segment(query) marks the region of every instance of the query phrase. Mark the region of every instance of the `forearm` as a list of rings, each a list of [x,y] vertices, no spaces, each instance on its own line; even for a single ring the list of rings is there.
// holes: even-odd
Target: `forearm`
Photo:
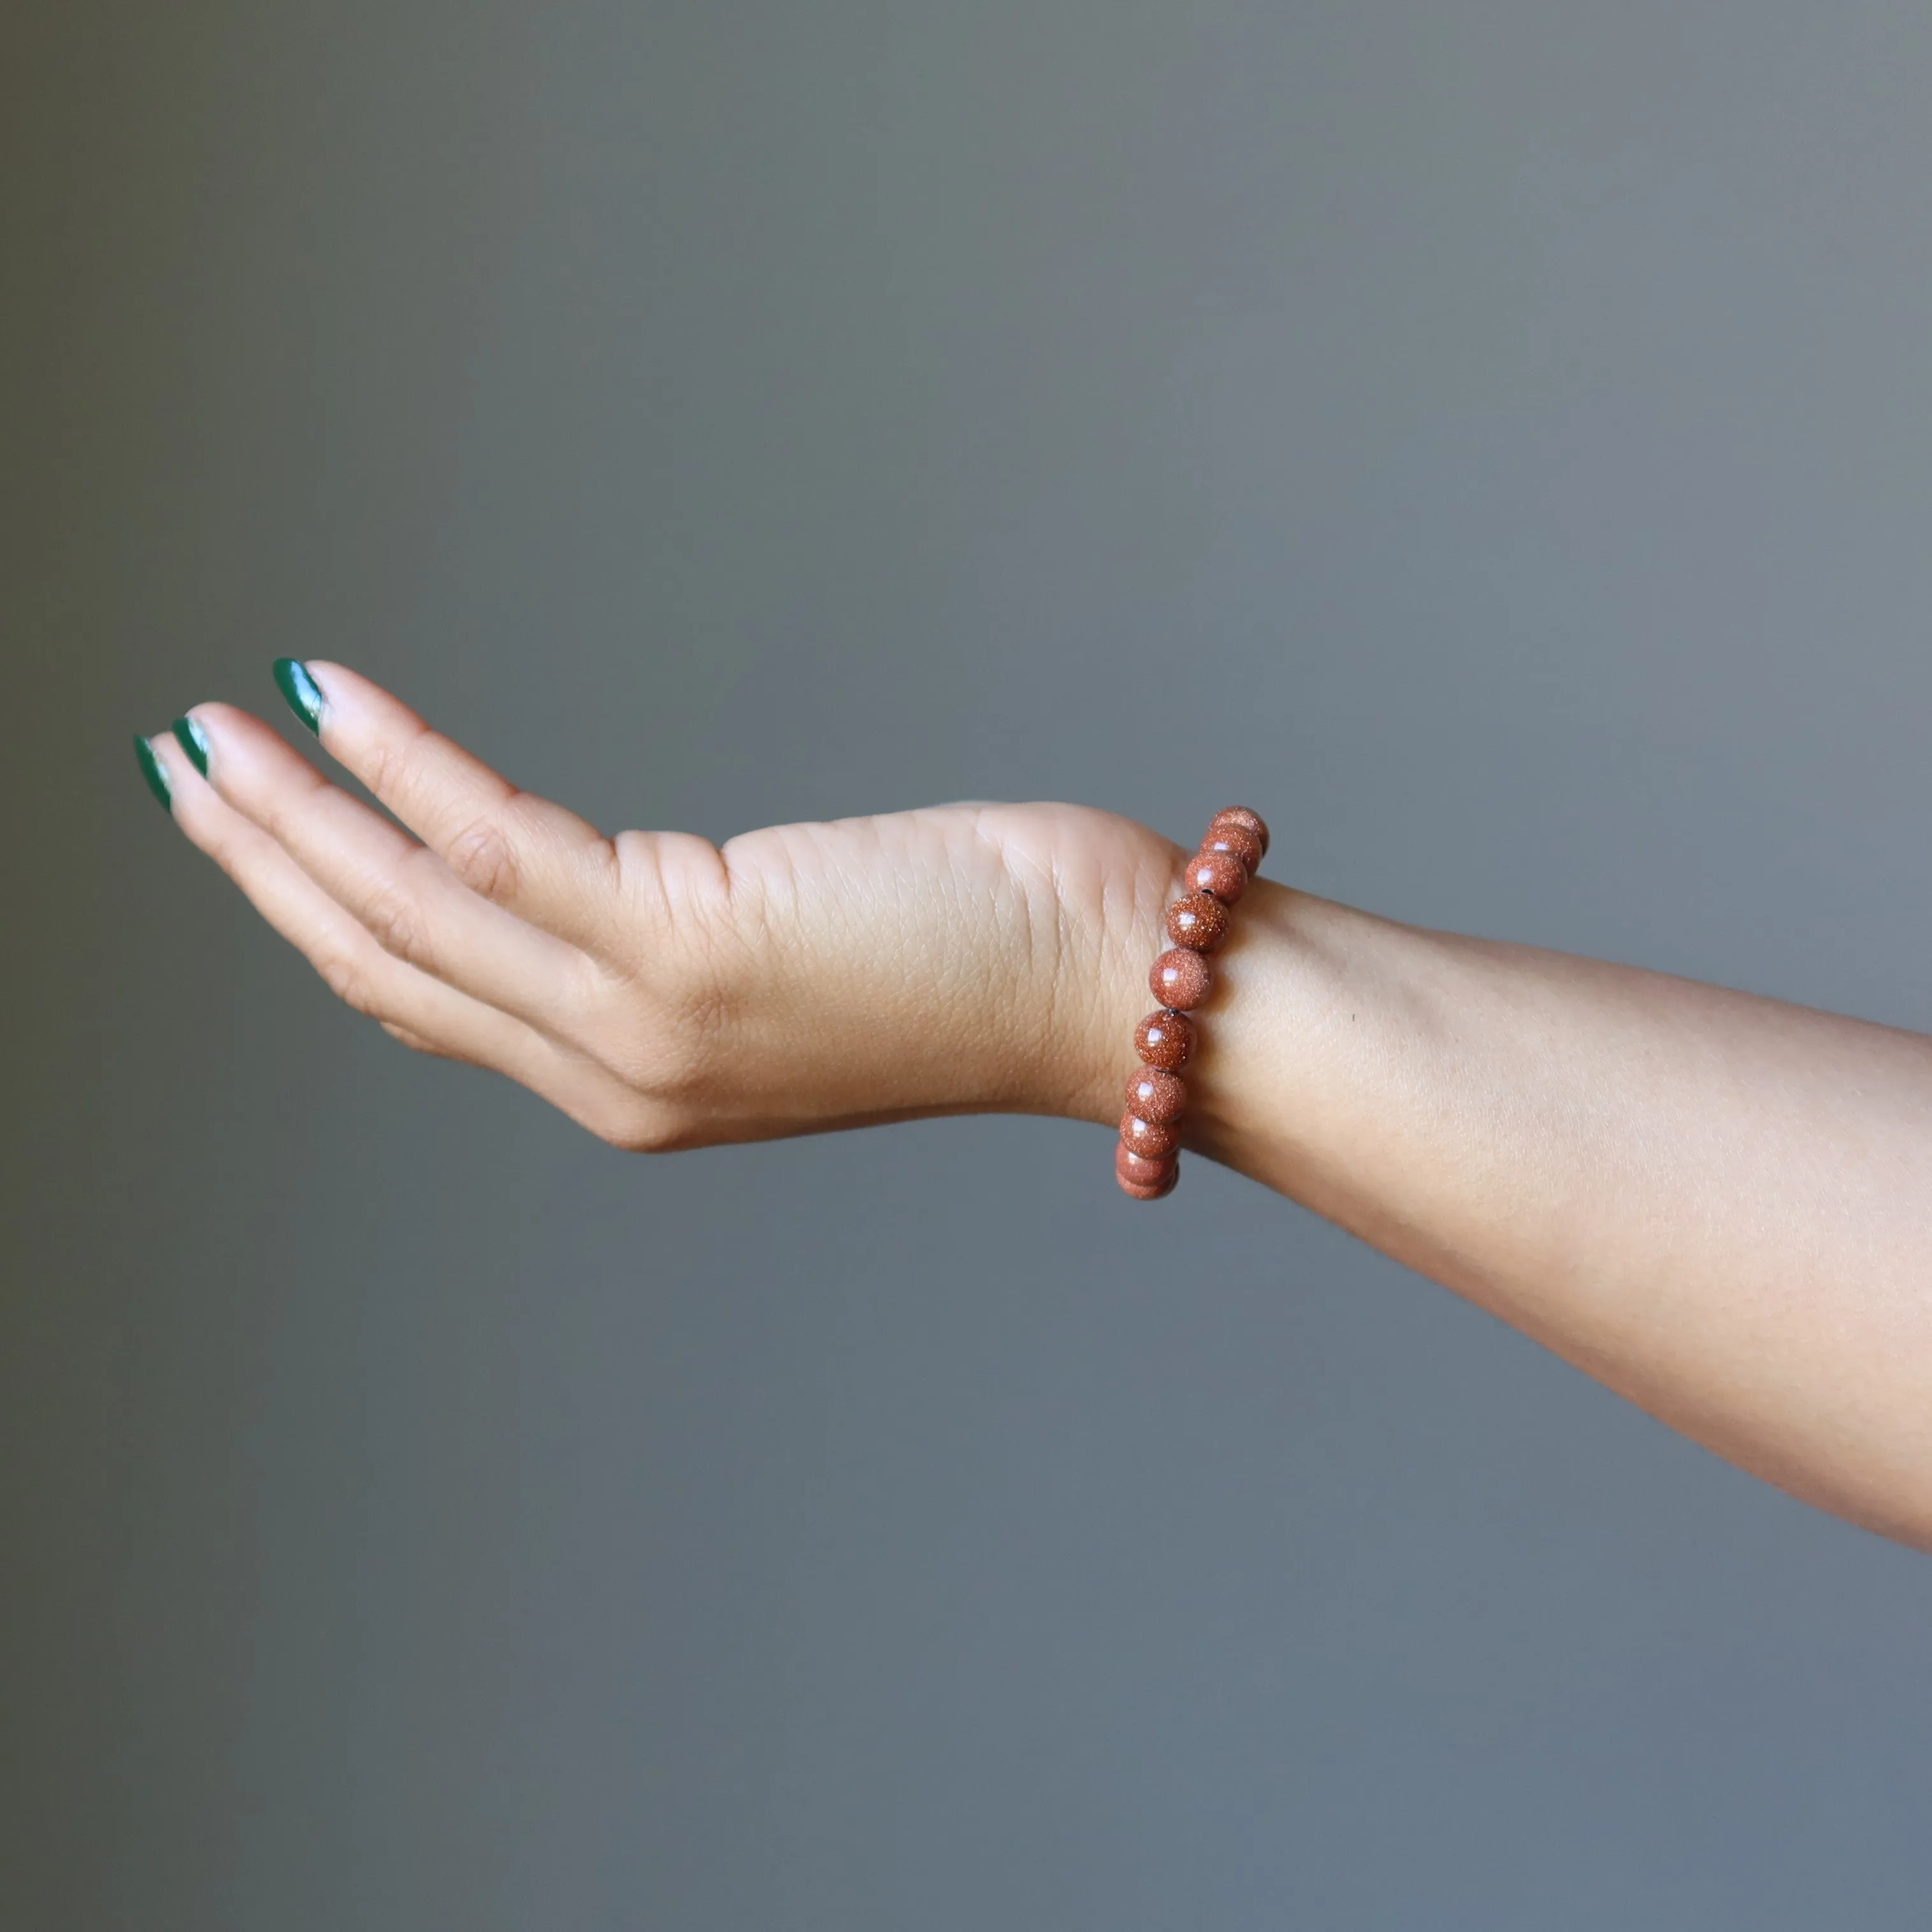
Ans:
[[[1798,1495],[1898,1538],[1932,1546],[1932,1040],[1665,976],[1535,950],[1415,930],[1258,881],[1242,904],[1196,1069],[1191,1144],[1297,1200],[1498,1316],[1691,1437]]]

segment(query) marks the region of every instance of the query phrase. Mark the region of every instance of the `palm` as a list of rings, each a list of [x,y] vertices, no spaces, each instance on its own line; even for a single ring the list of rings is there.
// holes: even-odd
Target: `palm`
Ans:
[[[638,943],[669,946],[688,962],[683,991],[728,1010],[733,1024],[713,1028],[731,1070],[719,1112],[698,1131],[718,1138],[973,1106],[1066,1112],[1107,1118],[1111,1083],[1092,1078],[1094,1026],[1133,1017],[1109,1010],[1144,968],[1178,850],[1147,828],[1117,815],[1070,805],[970,803],[871,818],[764,828],[712,848],[677,836],[621,836],[619,851],[637,850],[664,880],[662,917],[640,920]]]

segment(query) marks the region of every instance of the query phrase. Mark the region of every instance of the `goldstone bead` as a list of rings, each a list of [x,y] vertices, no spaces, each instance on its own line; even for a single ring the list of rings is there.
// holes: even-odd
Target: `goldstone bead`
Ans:
[[[1149,982],[1154,996],[1160,1004],[1172,1010],[1188,1011],[1199,1006],[1207,998],[1213,984],[1212,968],[1198,952],[1178,947],[1160,955],[1150,971]]]
[[[1202,851],[1190,861],[1184,876],[1190,892],[1210,894],[1222,904],[1231,906],[1239,900],[1248,882],[1248,871],[1233,854],[1221,851]]]
[[[1196,891],[1168,907],[1165,918],[1167,934],[1178,945],[1204,952],[1215,950],[1226,938],[1231,922],[1227,908],[1210,894]]]
[[[1160,1124],[1177,1120],[1186,1109],[1188,1092],[1185,1084],[1177,1075],[1155,1067],[1144,1067],[1130,1078],[1126,1091],[1126,1104],[1130,1114],[1143,1120]]]
[[[1140,1155],[1123,1144],[1117,1146],[1115,1161],[1117,1178],[1124,1185],[1143,1187],[1160,1186],[1170,1178],[1178,1167],[1178,1156],[1172,1154],[1156,1158]]]
[[[1250,874],[1258,869],[1263,851],[1258,836],[1244,826],[1230,822],[1210,828],[1202,842],[1200,853],[1222,852],[1237,858]]]
[[[1135,1050],[1145,1064],[1173,1072],[1186,1064],[1191,1054],[1193,1042],[1192,1024],[1181,1014],[1163,1010],[1147,1016],[1138,1025],[1135,1036]]]
[[[1178,1166],[1162,1180],[1150,1185],[1143,1185],[1130,1182],[1116,1174],[1122,1191],[1133,1199],[1144,1201],[1157,1200],[1172,1192],[1178,1183]]]
[[[1258,814],[1249,808],[1238,806],[1225,808],[1216,813],[1210,824],[1210,831],[1218,831],[1228,824],[1239,824],[1252,834],[1258,842],[1262,856],[1264,856],[1271,842],[1268,827]]]
[[[1180,1141],[1180,1130],[1176,1124],[1150,1122],[1129,1112],[1123,1117],[1119,1135],[1121,1143],[1136,1154],[1156,1158],[1178,1152]]]

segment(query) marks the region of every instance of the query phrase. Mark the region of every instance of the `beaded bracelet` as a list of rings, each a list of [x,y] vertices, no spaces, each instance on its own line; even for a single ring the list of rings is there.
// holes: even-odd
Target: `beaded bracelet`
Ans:
[[[1172,1191],[1178,1180],[1180,1118],[1188,1095],[1179,1072],[1193,1053],[1194,1024],[1186,1016],[1205,1001],[1214,982],[1207,955],[1220,946],[1230,926],[1229,908],[1238,900],[1268,848],[1269,831],[1258,814],[1243,806],[1217,812],[1199,848],[1184,870],[1185,895],[1166,908],[1165,928],[1174,946],[1156,958],[1148,976],[1150,989],[1160,1005],[1136,1027],[1134,1047],[1144,1066],[1129,1081],[1115,1161],[1116,1177],[1123,1191],[1136,1200],[1156,1200]]]

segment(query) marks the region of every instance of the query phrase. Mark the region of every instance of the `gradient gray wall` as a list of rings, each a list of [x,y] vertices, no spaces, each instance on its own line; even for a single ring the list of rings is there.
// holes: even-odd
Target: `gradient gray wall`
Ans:
[[[650,1161],[614,1154],[492,1078],[414,1060],[332,1001],[146,799],[126,740],[212,695],[277,710],[273,655],[340,655],[380,676],[514,775],[604,821],[736,830],[967,795],[1077,798],[1186,835],[1234,796],[1274,820],[1280,875],[1401,918],[1606,955],[1932,1030],[1932,18],[1914,4],[819,5],[37,4],[2,26],[8,724],[0,1921],[13,1928],[674,1928],[1922,1927],[1932,1879],[1932,1568],[1712,1460],[1508,1331],[1256,1187],[1199,1163],[1172,1209],[1127,1210],[1096,1130],[983,1118]]]

